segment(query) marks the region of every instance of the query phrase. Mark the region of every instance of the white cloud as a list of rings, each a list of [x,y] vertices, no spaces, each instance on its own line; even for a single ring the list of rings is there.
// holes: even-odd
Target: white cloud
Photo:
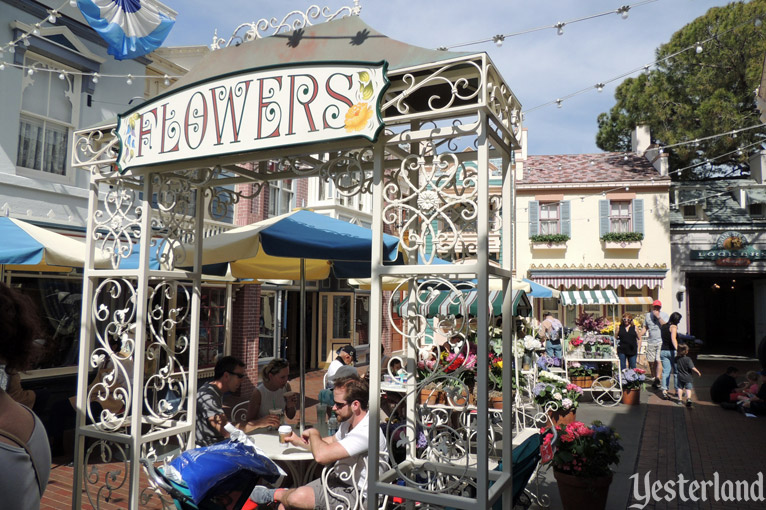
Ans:
[[[554,28],[506,39],[499,49],[491,42],[455,50],[487,51],[525,108],[531,108],[604,81],[653,61],[656,48],[669,40],[673,33],[712,7],[726,5],[724,0],[659,0],[630,10],[627,20],[615,14],[564,26],[564,35],[558,37]],[[415,45],[433,48],[490,38],[499,33],[508,34],[613,10],[629,2],[625,0],[591,0],[587,1],[559,0],[475,0],[471,2],[452,0],[362,0],[362,18],[375,29],[393,38]],[[564,102],[560,110],[554,105],[531,112],[526,116],[525,125],[529,130],[529,148],[531,154],[551,154],[596,152],[597,115],[612,108],[614,89],[620,80],[607,86],[601,94],[593,90]],[[217,27],[219,36],[227,38],[240,23],[274,18],[279,21],[291,10],[305,11],[312,3],[295,0],[216,0],[213,6],[209,0],[164,0],[165,4],[179,11],[177,23],[165,44],[170,45],[209,44]],[[331,0],[325,3],[331,12],[354,1]]]

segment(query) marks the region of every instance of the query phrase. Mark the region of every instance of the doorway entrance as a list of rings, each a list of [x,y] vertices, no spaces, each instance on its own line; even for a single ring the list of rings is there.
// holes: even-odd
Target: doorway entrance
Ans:
[[[754,283],[758,277],[734,273],[702,274],[687,273],[689,325],[691,334],[703,340],[702,352],[708,354],[721,354],[751,356],[755,356],[755,308]]]

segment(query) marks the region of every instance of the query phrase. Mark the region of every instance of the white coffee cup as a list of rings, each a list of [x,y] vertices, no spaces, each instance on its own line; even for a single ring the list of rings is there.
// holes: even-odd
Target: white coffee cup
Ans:
[[[285,439],[292,433],[292,427],[289,425],[281,425],[278,429],[279,439],[279,443],[285,448],[288,444]]]

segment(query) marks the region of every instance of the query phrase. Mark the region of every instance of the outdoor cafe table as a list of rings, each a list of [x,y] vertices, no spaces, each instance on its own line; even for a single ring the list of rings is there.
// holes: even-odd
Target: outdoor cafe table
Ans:
[[[279,443],[278,431],[274,430],[258,430],[248,435],[255,444],[270,459],[285,467],[292,479],[293,487],[301,486],[310,482],[318,464],[314,460],[312,453],[308,450],[288,443],[287,447]]]

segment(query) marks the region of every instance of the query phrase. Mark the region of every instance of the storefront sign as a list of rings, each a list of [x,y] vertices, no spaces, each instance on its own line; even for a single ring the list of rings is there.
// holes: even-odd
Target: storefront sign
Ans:
[[[158,97],[120,116],[117,133],[120,144],[118,163],[121,173],[130,168],[287,146],[361,137],[374,141],[383,125],[380,115],[379,100],[388,85],[385,62],[375,64],[347,63],[306,65],[250,70],[193,84]]]
[[[734,231],[727,231],[720,235],[717,240],[715,248],[710,250],[691,250],[690,256],[691,260],[708,260],[715,261],[716,265],[725,266],[745,267],[755,260],[766,260],[766,252],[761,250],[757,250],[752,247],[745,236],[738,232]]]

